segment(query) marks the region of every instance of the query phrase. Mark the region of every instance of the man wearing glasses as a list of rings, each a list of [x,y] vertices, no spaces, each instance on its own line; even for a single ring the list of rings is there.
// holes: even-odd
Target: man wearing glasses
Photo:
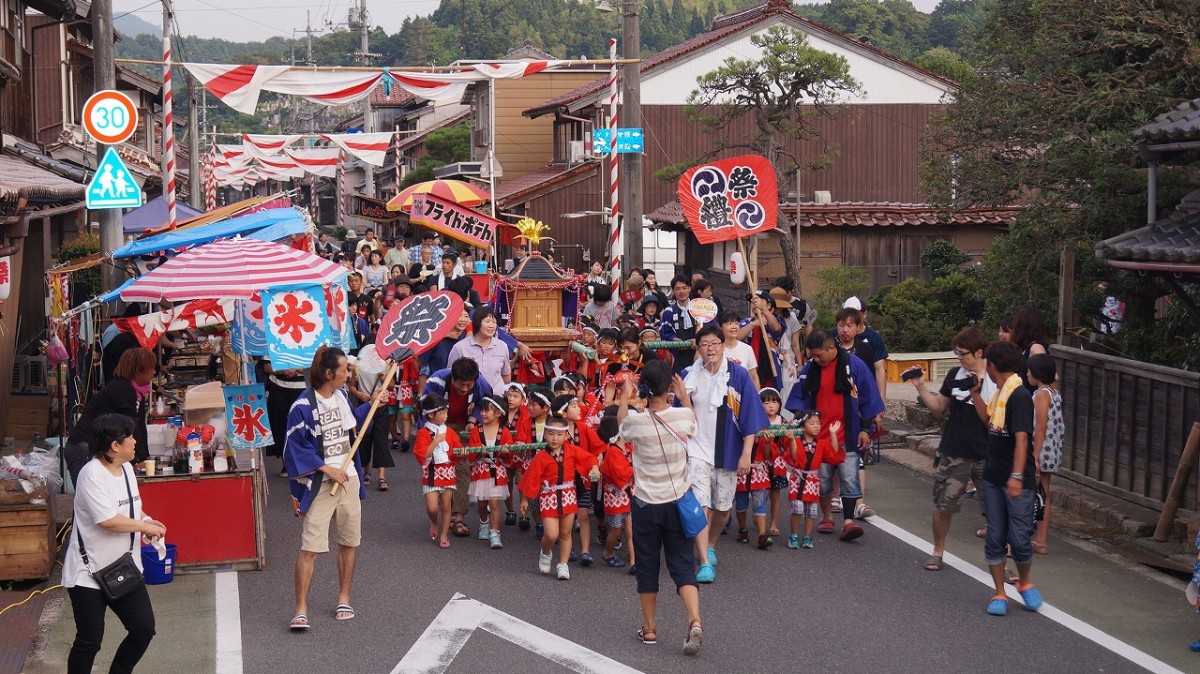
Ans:
[[[751,453],[756,433],[768,426],[768,420],[756,387],[745,368],[726,359],[724,353],[724,335],[718,327],[711,324],[696,331],[696,361],[685,373],[683,383],[688,395],[681,403],[693,409],[697,422],[697,433],[688,439],[688,467],[692,490],[709,517],[709,525],[694,539],[700,566],[696,576],[699,583],[712,583],[715,579],[716,553],[715,548],[733,505],[737,479],[749,474]]]
[[[920,372],[910,380],[923,404],[935,415],[950,413],[936,453],[936,472],[933,490],[933,552],[923,567],[935,572],[941,569],[945,541],[953,514],[957,513],[969,482],[981,485],[988,444],[988,431],[978,412],[980,408],[984,409],[998,389],[988,376],[984,354],[988,346],[987,337],[977,328],[967,327],[952,339],[952,347],[960,365],[948,371],[938,393],[927,390],[924,373]],[[972,388],[982,383],[978,396],[972,396]]]

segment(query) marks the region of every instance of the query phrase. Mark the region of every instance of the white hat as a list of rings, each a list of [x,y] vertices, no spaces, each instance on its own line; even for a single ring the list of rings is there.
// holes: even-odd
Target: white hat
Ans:
[[[852,296],[845,301],[842,308],[851,308],[859,311],[863,311],[863,306],[862,302],[857,296]]]
[[[348,229],[345,236],[346,239],[350,240],[358,238],[358,236],[354,229]]]

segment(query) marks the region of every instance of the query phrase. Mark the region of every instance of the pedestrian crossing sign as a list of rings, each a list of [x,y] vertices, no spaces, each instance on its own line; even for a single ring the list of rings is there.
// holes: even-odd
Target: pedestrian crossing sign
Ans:
[[[133,208],[142,206],[142,191],[113,147],[109,147],[106,152],[87,188],[86,195],[86,208],[93,210],[117,208]]]

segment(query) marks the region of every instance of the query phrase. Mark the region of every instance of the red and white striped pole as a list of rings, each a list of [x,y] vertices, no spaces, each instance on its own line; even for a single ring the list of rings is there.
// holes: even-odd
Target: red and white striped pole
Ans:
[[[204,170],[205,206],[205,211],[211,211],[216,209],[216,183],[214,167],[216,161],[217,149],[214,137],[207,157]]]
[[[345,169],[346,156],[346,152],[343,148],[339,155],[339,162],[338,169],[339,173],[337,202],[337,223],[338,227],[344,227],[347,195],[347,181]]]
[[[401,182],[401,159],[399,126],[394,128],[394,145],[393,143],[394,163],[395,191],[397,195],[401,190],[400,184]]]
[[[617,124],[618,86],[617,39],[610,39],[609,54],[612,61],[610,73],[610,94],[609,109],[610,151],[609,155],[610,173],[610,261],[609,266],[610,282],[614,297],[619,295],[622,278],[621,267],[622,242],[619,209],[619,166],[617,150]]]
[[[169,229],[174,230],[177,224],[176,190],[176,168],[174,146],[173,110],[172,71],[171,63],[172,57],[170,38],[171,8],[169,0],[163,0],[163,75],[162,94],[163,116],[162,139],[162,154],[161,161],[163,188],[168,207],[168,221]]]

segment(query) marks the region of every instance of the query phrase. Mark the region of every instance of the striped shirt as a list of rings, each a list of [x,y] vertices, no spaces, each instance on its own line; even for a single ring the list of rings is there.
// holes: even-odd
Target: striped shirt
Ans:
[[[672,433],[648,413],[641,413],[631,410],[620,427],[620,437],[633,445],[634,496],[647,503],[667,503],[675,501],[690,488],[687,466],[688,457],[686,444],[678,441]],[[657,413],[659,417],[684,439],[694,436],[697,429],[695,416],[691,409],[674,407]]]

